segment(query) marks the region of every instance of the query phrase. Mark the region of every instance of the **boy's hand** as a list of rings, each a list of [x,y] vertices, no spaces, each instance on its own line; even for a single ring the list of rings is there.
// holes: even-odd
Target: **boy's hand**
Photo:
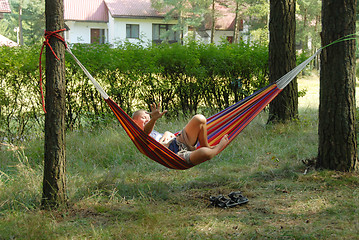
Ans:
[[[164,110],[163,112],[160,111],[161,107],[161,106],[159,103],[156,107],[156,103],[152,103],[151,106],[151,112],[145,112],[149,114],[150,114],[152,118],[154,118],[156,120],[162,117],[167,111],[168,110]]]

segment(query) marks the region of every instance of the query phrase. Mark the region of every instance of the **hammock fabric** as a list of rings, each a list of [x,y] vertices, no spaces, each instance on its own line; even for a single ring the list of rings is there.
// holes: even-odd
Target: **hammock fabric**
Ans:
[[[207,119],[208,137],[208,141],[211,146],[218,144],[224,135],[228,133],[229,143],[250,123],[252,119],[260,113],[263,109],[281,90],[273,84],[238,103]],[[105,99],[124,129],[138,149],[145,155],[157,162],[169,168],[181,170],[187,169],[193,167],[193,165],[188,163],[176,154],[143,132],[127,113],[111,99]]]
[[[321,50],[320,48],[316,53],[275,82],[261,89],[250,96],[214,115],[207,119],[208,137],[208,141],[211,146],[218,144],[222,137],[228,133],[229,143],[270,103],[299,73],[314,57],[318,55]],[[128,135],[140,152],[157,162],[170,169],[185,170],[194,166],[183,159],[145,133],[132,119],[127,113],[112,100],[71,51],[69,48],[65,48],[75,60],[92,82],[101,95],[105,100],[113,112]]]

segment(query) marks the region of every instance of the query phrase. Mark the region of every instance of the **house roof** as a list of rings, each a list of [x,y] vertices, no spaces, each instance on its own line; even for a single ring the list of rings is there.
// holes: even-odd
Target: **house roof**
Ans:
[[[12,47],[17,46],[19,45],[15,42],[7,38],[2,35],[0,35],[0,46],[8,46]]]
[[[108,22],[108,11],[112,17],[123,18],[132,18],[161,17],[162,19],[165,15],[165,12],[160,12],[154,9],[151,4],[151,0],[64,0],[64,17],[66,21],[85,21],[104,22]],[[233,8],[228,7],[217,4],[215,6],[218,16],[215,21],[215,30],[224,30],[231,31],[234,27],[235,14]],[[205,23],[203,26],[206,30],[211,29],[212,21],[211,16],[207,15]],[[0,0],[0,3],[4,2],[8,0]]]
[[[77,21],[85,21],[104,22],[108,22],[108,17],[107,8],[103,0],[64,0],[64,19],[68,21],[70,20]]]
[[[162,17],[165,15],[152,8],[151,4],[151,0],[64,0],[64,19],[67,21],[87,21],[104,22],[108,22],[108,12],[114,17],[134,17],[138,18],[149,17]]]
[[[0,13],[10,13],[11,11],[10,6],[8,0],[0,0]]]
[[[159,12],[153,8],[151,4],[151,0],[104,0],[107,6],[110,13],[113,17],[163,17],[164,15],[165,14]]]
[[[215,29],[218,30],[234,31],[235,19],[235,15],[234,8],[233,8],[226,6],[221,5],[216,3],[215,8],[218,15],[215,20]],[[212,18],[209,14],[208,16],[207,14],[205,23],[205,28],[206,30],[210,30],[212,25]],[[242,26],[239,27],[242,28]]]

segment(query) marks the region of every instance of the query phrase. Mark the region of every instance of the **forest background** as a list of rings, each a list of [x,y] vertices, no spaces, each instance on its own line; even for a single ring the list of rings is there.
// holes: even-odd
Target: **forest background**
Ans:
[[[317,156],[318,130],[319,81],[315,72],[305,71],[305,76],[299,78],[299,88],[304,97],[300,99],[300,119],[287,124],[266,125],[266,111],[260,115],[217,158],[186,171],[168,170],[142,156],[119,126],[113,116],[107,117],[107,108],[103,109],[101,101],[78,68],[67,57],[68,105],[74,114],[67,113],[67,131],[67,154],[68,208],[52,211],[45,211],[40,208],[44,153],[41,99],[38,86],[38,57],[43,31],[42,29],[38,41],[31,43],[19,48],[1,48],[1,121],[12,123],[9,134],[1,133],[0,137],[6,136],[6,145],[1,145],[0,158],[0,239],[356,239],[359,230],[358,213],[358,174],[325,170],[316,172],[309,164]],[[119,98],[128,90],[121,88],[122,83],[129,84],[131,79],[148,84],[152,81],[163,85],[151,85],[157,90],[170,88],[171,81],[184,81],[185,76],[165,71],[167,65],[179,73],[185,72],[192,80],[210,73],[217,78],[216,85],[210,82],[200,87],[221,90],[218,96],[209,96],[213,104],[198,106],[197,111],[208,113],[226,105],[226,92],[229,100],[234,102],[236,94],[241,98],[240,91],[234,92],[232,88],[243,81],[248,72],[255,74],[245,90],[252,91],[266,83],[253,81],[259,79],[266,80],[267,58],[266,30],[252,28],[253,35],[264,36],[253,46],[242,42],[237,45],[206,46],[196,43],[191,46],[165,45],[146,50],[134,45],[128,45],[124,48],[112,49],[105,45],[88,46],[79,44],[74,51],[117,101],[129,112],[126,99],[134,100],[130,94],[122,102]],[[250,200],[247,205],[226,209],[213,208],[209,206],[209,197],[240,190]],[[160,131],[168,128],[179,129],[186,122],[179,117],[177,121],[159,122],[157,126]],[[135,107],[145,106],[152,96],[149,92],[147,97],[136,95]],[[149,66],[156,74],[148,74],[141,63],[152,60]],[[112,65],[110,59],[125,60],[127,65]],[[205,65],[206,61],[217,60],[221,67]],[[238,61],[236,76],[227,70]],[[115,77],[117,86],[111,86],[106,77]],[[169,107],[179,107],[178,114],[182,114],[181,105],[174,101]],[[75,106],[80,106],[81,118],[76,117]],[[162,98],[162,93],[154,91],[153,97]],[[148,85],[136,85],[136,89],[146,89]],[[21,102],[23,95],[32,102]],[[200,70],[190,70],[190,63]],[[301,22],[300,17],[297,22],[299,32]],[[122,71],[134,67],[134,72]],[[76,119],[72,127],[70,119]],[[298,43],[298,49],[305,47]]]
[[[239,6],[241,16],[249,26],[250,44],[241,41],[237,44],[229,44],[225,41],[220,45],[207,45],[195,42],[185,45],[153,45],[146,48],[126,42],[115,48],[106,45],[73,45],[73,51],[102,85],[112,98],[128,113],[139,108],[145,108],[153,101],[161,102],[163,107],[170,111],[169,117],[178,117],[179,114],[190,115],[196,112],[201,112],[208,115],[224,108],[251,94],[268,83],[268,1],[262,0],[258,1],[249,0],[245,1],[217,1],[221,4],[230,7]],[[12,14],[5,14],[0,23],[0,33],[23,45],[19,48],[0,48],[1,61],[0,68],[1,87],[0,94],[1,109],[0,114],[0,136],[11,142],[33,135],[38,135],[43,129],[43,117],[38,82],[39,77],[38,62],[40,45],[43,39],[44,25],[44,0],[29,1],[25,0],[10,0]],[[97,93],[89,83],[84,75],[68,56],[66,68],[67,90],[67,112],[66,117],[67,129],[73,129],[106,121],[108,110]],[[298,63],[303,60],[320,46],[319,34],[321,1],[315,0],[297,1],[297,23]],[[214,1],[194,1],[200,3],[195,10],[182,7],[182,11],[193,11],[189,16],[210,11],[209,5]],[[201,24],[189,17],[183,24]],[[174,7],[181,8],[175,0]]]

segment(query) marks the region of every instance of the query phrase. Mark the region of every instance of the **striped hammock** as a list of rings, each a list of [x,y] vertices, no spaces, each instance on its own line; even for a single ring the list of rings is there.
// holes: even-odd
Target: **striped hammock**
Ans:
[[[227,134],[230,142],[270,103],[306,66],[311,61],[321,52],[322,48],[317,51],[317,52],[295,68],[273,83],[263,88],[239,102],[212,116],[207,119],[208,141],[211,146],[218,144],[222,137]],[[194,166],[183,159],[145,133],[132,119],[132,118],[112,100],[71,51],[68,47],[66,49],[89,78],[111,109],[128,135],[140,152],[157,162],[170,169],[185,170]]]

